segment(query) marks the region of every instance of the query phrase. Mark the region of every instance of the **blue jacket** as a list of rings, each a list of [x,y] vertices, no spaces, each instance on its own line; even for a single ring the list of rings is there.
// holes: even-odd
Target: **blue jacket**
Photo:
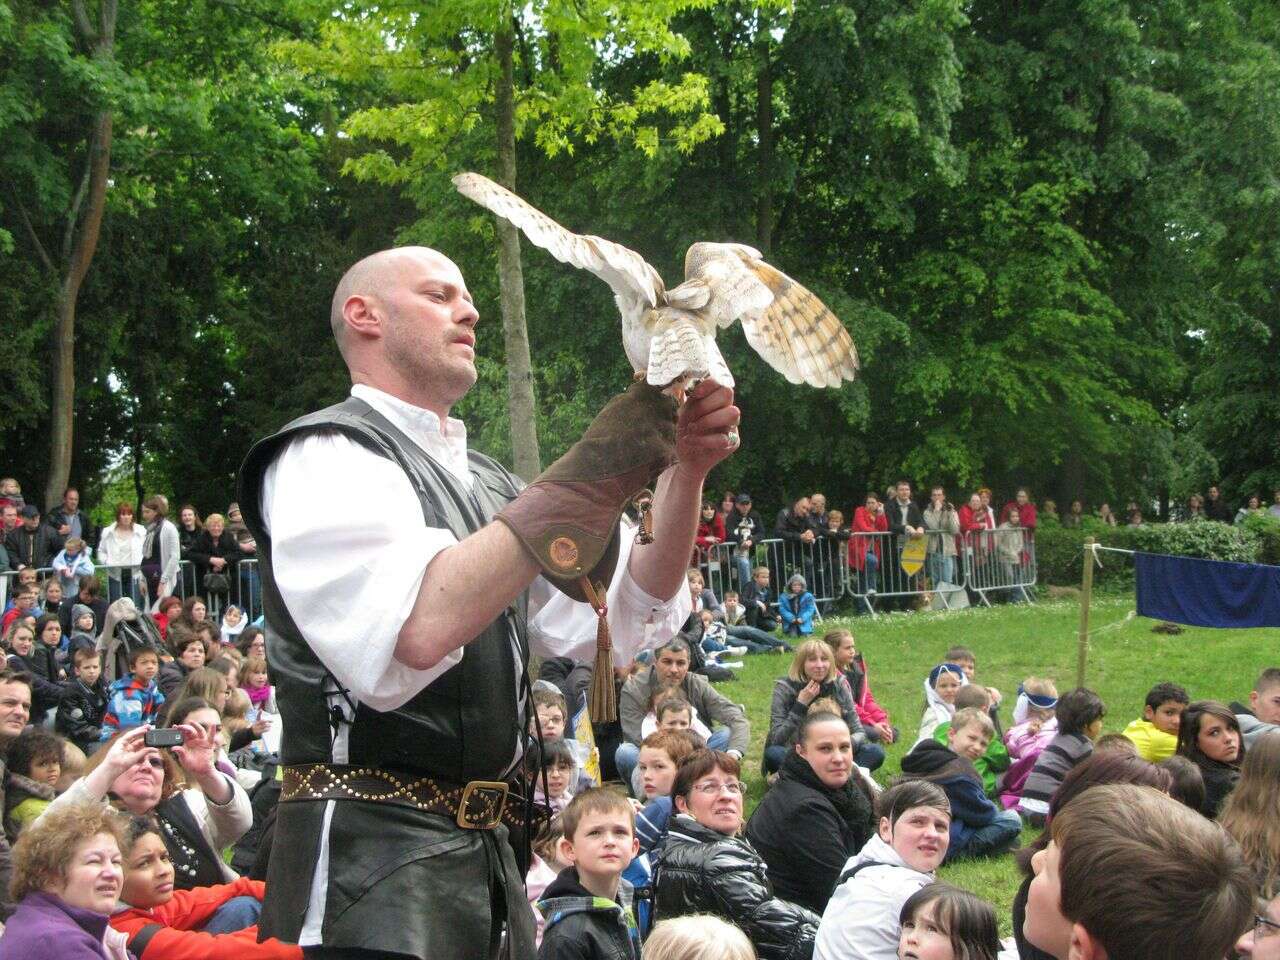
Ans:
[[[128,674],[112,683],[108,689],[108,701],[102,728],[102,741],[108,740],[115,733],[148,723],[158,723],[160,711],[166,700],[154,679],[144,682]]]
[[[928,780],[937,784],[947,795],[951,808],[950,843],[956,849],[962,848],[976,829],[992,824],[1000,809],[985,794],[983,783],[972,762],[960,756],[945,745],[932,740],[924,740],[902,759],[903,778]]]
[[[801,636],[813,633],[813,622],[817,612],[816,602],[812,593],[806,591],[798,595],[788,592],[780,594],[778,612],[782,620],[784,633],[798,632]]]

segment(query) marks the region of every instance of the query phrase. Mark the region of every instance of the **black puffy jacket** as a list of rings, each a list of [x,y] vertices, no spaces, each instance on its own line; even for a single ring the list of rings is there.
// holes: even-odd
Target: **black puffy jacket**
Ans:
[[[653,871],[654,906],[652,915],[655,923],[668,918],[697,913],[712,913],[739,927],[753,943],[761,960],[810,960],[820,917],[807,909],[774,896],[763,860],[746,839],[725,836],[681,814],[670,821],[667,838],[658,852]]]

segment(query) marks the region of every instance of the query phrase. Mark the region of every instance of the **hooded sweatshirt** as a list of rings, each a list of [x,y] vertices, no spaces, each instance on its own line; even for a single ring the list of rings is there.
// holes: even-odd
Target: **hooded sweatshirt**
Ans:
[[[910,867],[890,845],[877,834],[854,856],[847,861],[842,876],[858,871],[837,886],[823,914],[814,951],[814,960],[897,960],[900,931],[899,917],[902,906],[910,896],[935,879],[934,874],[920,872]]]
[[[902,761],[903,779],[924,779],[935,783],[945,791],[951,806],[950,845],[953,850],[962,850],[976,829],[990,824],[1001,810],[985,794],[982,780],[973,763],[943,744],[930,740],[918,744]]]
[[[542,942],[538,952],[539,960],[579,960],[584,957],[593,960],[637,960],[640,956],[639,934],[632,910],[632,887],[626,881],[619,879],[618,902],[591,894],[581,884],[575,867],[569,867],[558,875],[537,905],[545,921]]]
[[[1230,708],[1235,715],[1241,730],[1244,747],[1247,749],[1252,747],[1257,739],[1270,733],[1280,731],[1280,725],[1265,722],[1261,720],[1246,706],[1238,702],[1232,702]]]

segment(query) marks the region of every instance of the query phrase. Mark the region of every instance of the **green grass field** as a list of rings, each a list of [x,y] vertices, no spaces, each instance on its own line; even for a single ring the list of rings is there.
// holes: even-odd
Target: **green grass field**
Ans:
[[[945,613],[895,613],[878,618],[828,619],[817,629],[850,626],[867,659],[874,695],[903,733],[876,777],[884,784],[899,772],[901,758],[914,741],[923,705],[923,679],[950,645],[965,644],[978,656],[977,680],[999,689],[1006,699],[1001,715],[1007,726],[1018,684],[1028,675],[1052,676],[1061,692],[1074,686],[1079,605],[1069,600]],[[1108,709],[1103,732],[1118,732],[1140,714],[1146,691],[1156,682],[1170,680],[1184,684],[1192,698],[1243,699],[1262,668],[1280,664],[1280,630],[1217,630],[1189,628],[1177,636],[1152,633],[1153,621],[1134,616],[1132,598],[1095,598],[1091,615],[1091,644],[1086,685],[1098,692]],[[760,766],[773,681],[787,671],[789,656],[762,654],[748,657],[737,681],[717,685],[728,696],[745,706],[752,725],[752,748],[744,764],[744,777],[750,785],[749,805],[754,806],[765,789]],[[1002,936],[1010,935],[1009,907],[1020,880],[1010,855],[994,860],[962,863],[944,868],[941,876],[997,904]],[[1029,828],[1022,835],[1025,843],[1037,835]]]

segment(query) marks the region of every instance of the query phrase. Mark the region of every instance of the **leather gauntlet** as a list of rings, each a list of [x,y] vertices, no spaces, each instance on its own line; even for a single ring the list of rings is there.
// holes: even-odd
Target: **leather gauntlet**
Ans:
[[[552,464],[495,517],[511,529],[556,587],[577,600],[587,599],[579,582],[584,576],[607,587],[617,562],[620,515],[628,503],[676,459],[676,404],[657,388],[641,381],[607,403],[576,444]]]

